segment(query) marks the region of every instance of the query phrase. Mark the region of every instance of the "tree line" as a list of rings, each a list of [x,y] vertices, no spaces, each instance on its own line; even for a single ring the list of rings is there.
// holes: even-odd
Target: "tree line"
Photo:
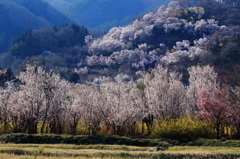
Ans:
[[[7,82],[7,87],[0,89],[0,131],[3,133],[53,133],[60,134],[64,133],[75,134],[86,134],[95,135],[103,133],[103,127],[112,134],[119,135],[134,135],[137,131],[137,124],[142,123],[148,131],[138,130],[142,134],[146,133],[150,135],[154,130],[154,124],[161,124],[163,121],[178,120],[188,115],[193,119],[197,116],[203,122],[212,123],[211,130],[216,132],[216,138],[226,134],[225,129],[231,129],[228,135],[239,137],[240,129],[240,120],[239,116],[240,110],[239,104],[240,88],[238,85],[232,86],[220,83],[217,79],[217,74],[212,66],[193,66],[187,70],[190,76],[188,85],[182,83],[180,74],[169,70],[160,65],[156,68],[142,74],[140,78],[136,81],[131,80],[127,82],[123,80],[100,82],[96,84],[83,85],[77,84],[72,84],[60,78],[60,76],[52,71],[47,72],[43,67],[28,64],[25,71],[21,72],[18,78],[20,82]],[[1,71],[1,75],[6,73],[6,71]]]

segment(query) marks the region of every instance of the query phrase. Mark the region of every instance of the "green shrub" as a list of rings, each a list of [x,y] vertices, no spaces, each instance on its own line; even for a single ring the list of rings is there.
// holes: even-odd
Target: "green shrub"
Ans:
[[[114,136],[102,136],[76,135],[66,135],[46,134],[3,134],[1,135],[0,136],[0,143],[24,143],[45,144],[71,144],[84,145],[95,144],[118,145],[122,145],[143,146],[162,146],[168,143],[151,139],[133,139],[128,137]]]
[[[200,138],[198,139],[187,143],[186,145],[191,146],[205,146],[220,147],[240,147],[240,141],[238,140],[230,140],[214,139],[206,139]]]
[[[185,116],[178,119],[161,120],[159,123],[155,123],[155,125],[153,130],[152,137],[157,137],[173,139],[178,140],[182,142],[185,142],[194,140],[198,138],[212,138],[214,135],[214,130],[212,125],[213,124],[208,122],[204,122],[198,118],[192,117],[188,115]]]

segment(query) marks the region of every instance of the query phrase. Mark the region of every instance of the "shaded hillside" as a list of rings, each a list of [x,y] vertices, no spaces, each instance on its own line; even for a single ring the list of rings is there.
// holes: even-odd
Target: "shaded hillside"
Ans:
[[[36,30],[28,30],[19,36],[12,39],[11,45],[7,53],[1,55],[0,58],[1,64],[0,62],[0,67],[11,67],[16,72],[20,71],[23,67],[26,61],[31,61],[36,62],[47,67],[48,69],[52,69],[56,67],[72,67],[72,63],[76,63],[78,58],[82,58],[83,54],[87,53],[87,50],[83,52],[83,48],[82,48],[85,44],[85,37],[88,33],[87,29],[83,26],[78,26],[74,24],[67,26],[69,25],[64,25],[60,27],[54,27],[51,29],[46,27]]]
[[[87,0],[81,1],[83,0],[78,0],[71,4],[69,10],[71,10],[70,16],[79,21],[81,21],[87,25],[87,26],[92,27],[98,26],[102,24],[104,19],[105,22],[110,21],[116,20],[118,21],[126,17],[127,15],[130,16],[138,15],[142,11],[140,10],[144,10],[144,6],[142,2],[131,0],[133,1],[126,0],[122,0],[117,2],[113,0],[104,1],[94,0]]]
[[[71,24],[76,22],[70,19],[66,16],[50,6],[49,4],[40,0],[28,0],[12,0],[10,1],[0,0],[0,53],[6,51],[7,48],[9,44],[11,38],[19,35],[28,29],[36,29],[40,28],[44,26],[48,27],[59,26],[67,23]]]
[[[69,16],[80,23],[92,28],[96,28],[96,27],[107,30],[115,26],[121,26],[126,25],[131,23],[133,19],[142,14],[156,9],[162,5],[167,5],[170,0],[165,1],[161,0],[130,0],[132,1],[126,0],[117,1],[113,0],[107,0],[103,1],[95,0],[77,0],[73,1],[61,0],[45,0],[55,7],[62,11]]]
[[[30,57],[36,55],[40,55],[45,51],[50,51],[56,53],[63,53],[68,49],[72,47],[77,46],[81,47],[85,44],[84,39],[87,34],[88,36],[88,32],[86,28],[77,26],[77,25],[64,25],[60,27],[59,28],[55,27],[52,29],[46,28],[42,28],[38,30],[28,30],[23,34],[21,36],[17,37],[12,40],[12,45],[9,51],[10,53],[11,54],[20,58],[23,59],[28,56]]]
[[[70,19],[65,15],[62,13],[58,11],[47,3],[41,0],[11,0],[11,1],[16,3],[21,6],[27,8],[30,12],[34,14],[35,16],[44,18],[46,21],[51,22],[49,23],[56,26],[60,26],[66,23],[70,24],[75,23],[74,21]]]
[[[63,1],[65,0],[42,0],[48,3],[55,8],[60,11],[66,13],[67,12],[67,8],[70,6],[71,2],[75,1],[74,0],[70,1],[65,1],[67,0]]]

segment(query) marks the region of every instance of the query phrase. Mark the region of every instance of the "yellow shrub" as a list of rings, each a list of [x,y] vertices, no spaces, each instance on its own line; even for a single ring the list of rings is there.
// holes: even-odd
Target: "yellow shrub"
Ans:
[[[3,125],[4,124],[0,123],[0,133],[3,133],[4,129],[3,131]]]
[[[50,133],[50,130],[49,123],[45,123],[44,126],[43,133],[45,134]],[[42,125],[43,127],[43,123],[44,122],[40,121],[37,126],[37,133],[41,133]]]
[[[137,131],[136,129],[137,133],[141,134],[142,132],[143,135],[148,133],[147,128],[147,127],[146,123],[142,122],[137,122]]]
[[[99,131],[98,135],[113,135],[112,132],[113,132],[111,128],[109,128],[105,125],[101,125],[100,127],[100,131]]]
[[[84,135],[88,134],[88,130],[86,125],[82,122],[79,122],[76,129],[76,134],[79,134]]]
[[[177,119],[175,119],[163,120],[158,123],[155,123],[152,135],[154,137],[160,137],[172,139],[175,139],[183,141],[187,141],[194,140],[198,138],[212,138],[214,135],[214,129],[212,123],[206,122],[204,122],[198,118],[194,117],[189,117],[191,116],[187,115],[181,118]]]
[[[4,126],[4,125],[5,124],[0,122],[0,133],[6,133],[4,134],[12,133],[12,127],[11,123],[8,123],[8,124]]]

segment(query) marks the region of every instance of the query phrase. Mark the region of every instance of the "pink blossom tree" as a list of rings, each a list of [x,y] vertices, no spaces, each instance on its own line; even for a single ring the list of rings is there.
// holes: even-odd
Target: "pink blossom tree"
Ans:
[[[189,85],[187,89],[187,96],[188,100],[187,105],[188,106],[187,110],[190,114],[194,114],[195,111],[198,110],[197,101],[199,94],[198,96],[198,91],[204,88],[208,90],[209,92],[213,92],[215,89],[219,88],[219,84],[217,81],[217,74],[214,69],[214,68],[208,65],[206,66],[193,66],[190,68],[188,68],[188,72],[190,76],[189,79]]]
[[[212,121],[215,123],[215,127],[218,139],[220,136],[220,128],[224,121],[225,122],[226,122],[229,115],[229,106],[228,108],[229,103],[227,95],[228,95],[228,88],[216,89],[211,93],[211,92],[205,88],[203,88],[198,91],[199,96],[197,101],[198,109],[200,110],[196,111],[196,114],[205,120]]]

